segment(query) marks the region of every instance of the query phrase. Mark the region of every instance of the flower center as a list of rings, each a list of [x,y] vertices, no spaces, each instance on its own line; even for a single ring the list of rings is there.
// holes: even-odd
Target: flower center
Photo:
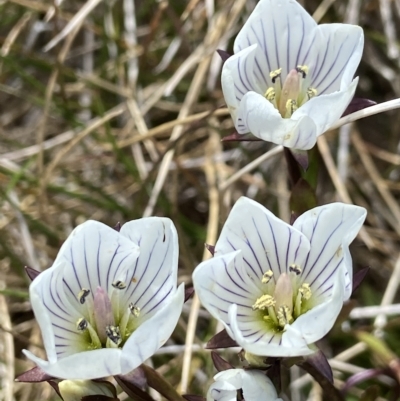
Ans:
[[[300,266],[293,264],[289,266],[289,273],[282,273],[278,278],[275,285],[271,282],[273,275],[272,270],[266,271],[260,281],[267,287],[265,293],[257,299],[252,308],[255,311],[259,311],[263,321],[267,323],[273,330],[279,332],[283,331],[286,324],[291,324],[300,316],[312,308],[310,301],[312,293],[309,283],[299,283],[298,279],[301,272]]]
[[[110,298],[108,293],[101,287],[97,288],[95,293],[91,298],[89,289],[83,288],[77,296],[80,303],[85,306],[87,310],[84,317],[80,317],[76,324],[76,329],[81,335],[87,349],[89,350],[103,348],[115,348],[122,347],[126,340],[139,325],[140,308],[132,303],[121,313],[119,305],[121,293],[127,288],[126,284],[120,280],[112,284],[114,289]]]
[[[267,89],[264,95],[266,99],[270,101],[279,112],[283,118],[290,118],[297,109],[313,97],[317,95],[317,90],[309,85],[309,68],[306,66],[298,65],[295,69],[291,69],[282,85],[281,74],[282,68],[270,72],[270,77],[273,85]]]

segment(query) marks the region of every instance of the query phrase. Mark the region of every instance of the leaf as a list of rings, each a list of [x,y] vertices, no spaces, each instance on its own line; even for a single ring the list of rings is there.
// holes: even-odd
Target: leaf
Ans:
[[[217,353],[213,351],[211,353],[211,357],[214,365],[217,371],[220,372],[225,370],[234,369],[234,367],[224,359]]]
[[[215,246],[207,244],[204,244],[206,249],[210,252],[212,256],[214,256],[215,250]]]
[[[333,381],[333,377],[331,369],[329,364],[324,354],[320,351],[319,351],[308,357],[306,357],[304,361],[297,365],[301,367],[313,377],[319,384],[322,388],[326,396],[329,396],[329,401],[345,401],[344,397],[338,389],[334,386]]]
[[[369,267],[366,267],[361,270],[355,273],[354,272],[353,279],[352,292],[354,292],[360,285],[368,273],[370,269]]]
[[[155,401],[144,389],[147,383],[146,377],[142,369],[140,367],[135,369],[131,372],[125,375],[120,375],[114,376],[117,382],[126,393],[133,399],[137,401]]]
[[[369,369],[364,371],[357,373],[353,375],[346,381],[344,386],[341,390],[343,394],[346,394],[350,388],[355,386],[356,385],[372,378],[374,378],[384,373],[384,369]]]
[[[186,288],[185,286],[185,291],[184,302],[187,302],[191,297],[194,293],[194,287],[190,287]]]
[[[35,367],[18,376],[15,380],[18,382],[29,382],[27,383],[41,382],[48,381],[55,378],[45,373],[41,368],[37,367]]]
[[[41,272],[32,268],[33,267],[25,266],[25,271],[28,276],[32,282],[37,276],[41,273]]]
[[[207,343],[205,348],[208,349],[226,348],[239,346],[238,345],[228,334],[224,328],[223,330],[212,337]]]
[[[62,401],[63,399],[63,398],[60,392],[59,388],[58,383],[52,380],[49,380],[48,382],[51,386],[56,392],[61,399]]]
[[[347,107],[342,116],[343,117],[350,114],[368,107],[370,107],[377,104],[376,102],[368,99],[362,98],[353,98],[349,105]]]
[[[378,385],[375,385],[368,387],[363,393],[361,396],[359,401],[376,401],[378,398],[380,394],[380,389]]]
[[[231,58],[231,54],[227,52],[226,51],[221,49],[218,49],[216,50],[219,55],[221,58],[223,62],[224,63],[230,56]]]
[[[175,389],[172,385],[168,382],[156,371],[148,366],[143,364],[141,367],[145,374],[147,381],[148,385],[157,391],[169,401],[183,401],[185,400]]]
[[[121,224],[119,221],[114,227],[114,229],[118,232],[120,232],[121,228]]]
[[[286,162],[288,168],[288,172],[290,181],[292,187],[300,180],[302,176],[302,172],[301,171],[300,166],[290,149],[284,147],[284,154]]]

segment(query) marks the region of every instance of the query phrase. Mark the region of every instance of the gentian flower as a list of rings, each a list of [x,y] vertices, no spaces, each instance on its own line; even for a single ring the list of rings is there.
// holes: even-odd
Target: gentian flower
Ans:
[[[168,340],[178,321],[184,301],[184,289],[183,284],[177,289],[178,242],[176,230],[172,222],[168,218],[150,217],[129,222],[122,226],[119,232],[99,222],[89,221],[75,228],[61,248],[52,267],[48,269],[35,278],[30,287],[30,298],[33,310],[40,327],[48,361],[42,360],[25,349],[24,353],[49,375],[64,379],[93,379],[112,375],[125,374],[137,367],[148,358]]]
[[[241,390],[243,395],[243,399],[247,401],[281,401],[277,396],[276,390],[271,381],[265,374],[260,371],[255,370],[229,369],[230,370],[223,371],[214,376],[215,381],[210,387],[207,394],[207,401],[237,401],[237,391]]]
[[[255,201],[242,197],[235,204],[223,228],[214,250],[214,257],[200,264],[195,270],[193,276],[194,287],[202,303],[212,316],[222,322],[227,332],[247,353],[260,356],[283,357],[307,355],[315,351],[308,346],[325,336],[332,327],[345,301],[350,297],[352,289],[352,263],[349,251],[349,245],[358,233],[366,216],[365,208],[339,203],[334,203],[312,209],[300,216],[291,227]]]
[[[243,134],[250,132],[261,139],[291,148],[306,150],[314,146],[317,137],[329,129],[341,116],[353,97],[359,79],[352,79],[361,58],[363,49],[363,30],[358,26],[343,24],[326,24],[318,26],[309,14],[295,0],[260,0],[234,42],[234,55],[225,62],[222,72],[222,87],[224,96],[238,133]]]

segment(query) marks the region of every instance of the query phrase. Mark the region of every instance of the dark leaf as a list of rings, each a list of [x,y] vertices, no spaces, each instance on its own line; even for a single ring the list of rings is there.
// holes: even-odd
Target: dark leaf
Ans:
[[[221,58],[223,62],[224,63],[230,56],[231,58],[231,54],[230,54],[224,50],[220,49],[215,50],[217,51],[217,52]]]
[[[120,386],[128,395],[128,396],[137,401],[155,401],[144,389],[147,383],[146,377],[142,369],[140,367],[135,369],[131,372],[125,375],[114,376],[117,382]]]
[[[278,393],[280,393],[282,388],[281,377],[281,360],[278,358],[267,358],[266,361],[271,363],[271,365],[266,372],[266,374],[272,382]]]
[[[213,351],[211,353],[211,357],[214,365],[217,371],[220,372],[226,370],[233,369],[234,367],[220,356],[219,354]]]
[[[117,398],[98,394],[100,395],[91,395],[83,396],[81,399],[81,401],[119,401],[119,399]]]
[[[63,398],[60,392],[59,388],[58,383],[52,380],[48,380],[48,382],[53,388],[61,399],[62,401],[63,399]]]
[[[350,114],[368,107],[370,107],[377,104],[376,102],[368,99],[360,98],[353,98],[349,105],[347,107],[342,116],[343,117]]]
[[[31,281],[33,281],[41,272],[34,269],[28,266],[25,266],[25,271]]]
[[[376,401],[380,395],[381,391],[380,392],[380,387],[377,385],[371,385],[373,386],[369,386],[361,395],[359,401]],[[397,397],[393,399],[396,400],[400,399]]]
[[[301,168],[305,171],[308,169],[309,163],[308,157],[308,153],[306,150],[294,149],[290,149],[290,152],[295,160]]]
[[[183,395],[183,398],[187,400],[188,401],[206,401],[206,398],[203,397],[198,395],[193,395],[185,394],[187,395]]]
[[[232,134],[224,137],[220,140],[223,142],[241,142],[258,141],[262,141],[262,139],[260,139],[250,134],[246,134],[242,135],[243,134],[234,133]]]
[[[370,269],[371,268],[367,267],[357,272],[353,275],[353,281],[352,292],[354,292],[360,285],[368,273]]]
[[[306,357],[304,361],[298,364],[301,367],[313,377],[319,384],[322,388],[326,396],[329,396],[329,401],[345,401],[345,399],[339,390],[334,386],[333,382],[333,378],[332,371],[328,362],[324,354],[320,351],[319,351],[310,356]]]
[[[187,302],[191,297],[194,293],[194,287],[188,287],[190,288],[185,288],[185,291],[184,302]]]
[[[315,192],[308,182],[302,178],[300,178],[293,188],[291,193],[290,200],[290,206],[291,210],[294,215],[293,217],[297,217],[307,211],[317,206],[317,200]]]
[[[288,169],[288,171],[290,182],[292,187],[299,181],[302,176],[302,175],[299,163],[298,163],[290,149],[284,147],[284,154]]]
[[[215,246],[207,244],[205,244],[205,248],[210,252],[212,256],[214,256],[215,250]]]
[[[376,377],[380,375],[385,372],[381,369],[369,369],[355,374],[350,377],[346,382],[344,386],[341,391],[342,391],[343,395],[345,395],[350,388],[356,385],[365,381]]]
[[[148,385],[160,393],[165,398],[170,401],[183,401],[185,400],[175,389],[172,385],[168,382],[157,372],[153,369],[148,366],[143,364],[141,367],[145,374],[147,381]]]
[[[119,232],[120,232],[121,228],[121,224],[119,221],[114,227],[114,229]]]
[[[207,343],[205,348],[208,349],[226,348],[239,346],[238,345],[230,336],[229,338],[229,336],[225,329],[213,336]]]
[[[41,368],[37,367],[35,367],[18,376],[15,380],[18,382],[41,382],[48,381],[55,378],[45,373]]]

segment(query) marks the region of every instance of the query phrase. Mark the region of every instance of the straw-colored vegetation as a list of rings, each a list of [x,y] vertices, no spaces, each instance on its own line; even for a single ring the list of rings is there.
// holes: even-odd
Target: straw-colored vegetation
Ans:
[[[191,273],[201,260],[210,256],[204,249],[204,243],[214,244],[232,204],[240,195],[246,195],[265,205],[287,222],[290,218],[289,198],[290,191],[284,157],[280,150],[267,153],[273,145],[263,142],[221,142],[221,138],[234,132],[233,123],[225,107],[220,85],[221,60],[215,49],[231,50],[233,39],[255,5],[255,0],[134,1],[130,0],[2,0],[0,7],[0,401],[57,399],[49,384],[33,385],[14,382],[14,377],[33,366],[20,352],[25,347],[45,357],[40,334],[30,307],[28,296],[29,281],[23,272],[25,264],[41,271],[51,265],[60,246],[74,226],[88,219],[96,219],[110,225],[150,215],[171,217],[178,229],[180,244],[179,280],[191,286]],[[368,265],[372,269],[343,312],[334,329],[319,345],[330,359],[339,388],[351,375],[367,369],[388,367],[388,361],[383,361],[356,336],[358,329],[379,336],[398,358],[400,354],[400,309],[398,291],[400,276],[400,207],[398,202],[400,187],[400,113],[394,110],[344,126],[320,137],[317,148],[319,156],[318,201],[322,204],[338,200],[364,206],[368,211],[366,226],[352,246],[355,272]],[[399,2],[386,0],[305,0],[305,6],[318,22],[344,22],[358,24],[364,28],[366,40],[364,55],[357,74],[361,77],[356,96],[372,99],[379,103],[400,97]],[[220,329],[195,299],[186,303],[180,322],[166,348],[152,359],[153,366],[184,393],[203,394],[215,373],[209,353],[201,345]],[[347,400],[357,400],[366,389],[379,400],[388,400],[394,395],[395,380],[383,375],[350,388]],[[319,387],[297,367],[289,376],[291,401],[322,400]],[[239,367],[238,350],[224,351],[224,356]]]

